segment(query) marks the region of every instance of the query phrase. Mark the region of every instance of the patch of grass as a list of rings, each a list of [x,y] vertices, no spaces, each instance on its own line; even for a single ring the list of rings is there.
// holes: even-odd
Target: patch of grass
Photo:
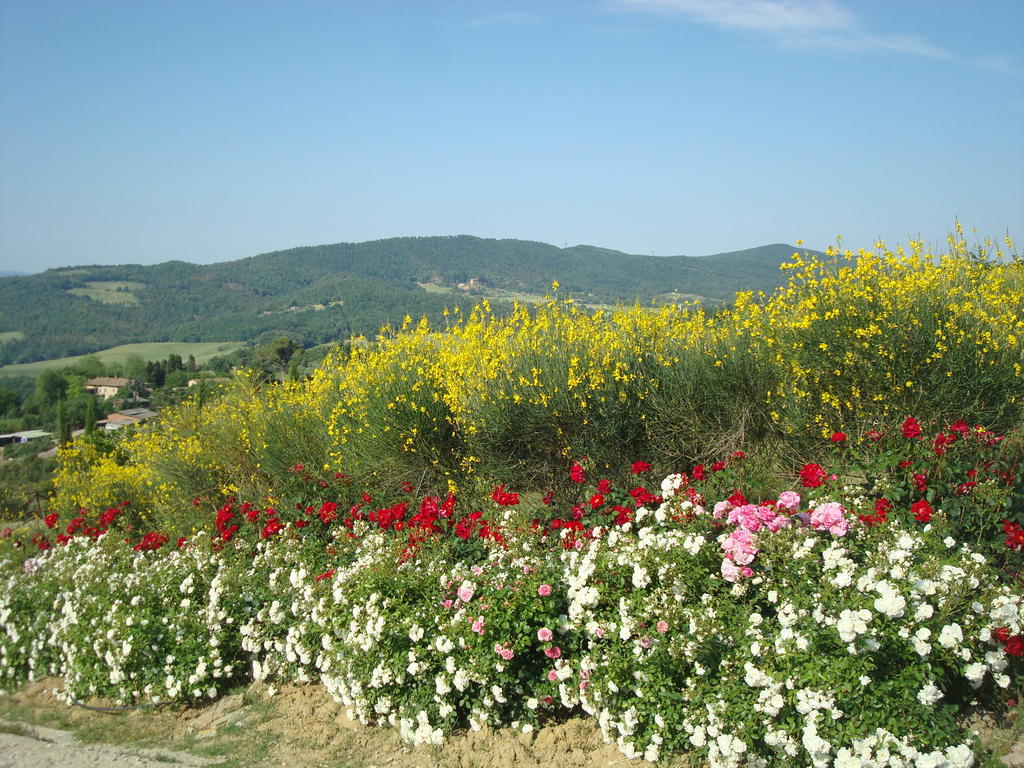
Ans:
[[[22,331],[10,331],[8,332],[0,332],[0,345],[9,342],[24,339],[25,335]]]
[[[123,305],[138,305],[138,297],[132,292],[144,289],[147,284],[133,281],[88,281],[84,287],[69,289],[68,292],[74,295],[82,296],[104,304]]]
[[[52,705],[30,704],[18,702],[8,697],[0,697],[0,718],[8,723],[20,724],[25,723],[57,729],[65,730],[71,727],[70,712],[68,707]]]
[[[227,354],[244,346],[245,342],[149,342],[122,345],[93,353],[106,363],[123,363],[132,355],[137,355],[146,360],[163,360],[173,353],[185,358],[193,354],[199,364],[215,356]],[[34,376],[45,369],[59,369],[73,365],[85,355],[82,355],[0,367],[0,376],[11,375]]]

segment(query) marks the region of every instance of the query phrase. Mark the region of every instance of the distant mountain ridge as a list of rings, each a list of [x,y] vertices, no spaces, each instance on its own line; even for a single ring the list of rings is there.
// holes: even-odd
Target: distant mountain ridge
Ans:
[[[466,307],[486,296],[500,312],[514,299],[529,301],[542,297],[557,279],[560,293],[588,303],[603,303],[698,298],[714,303],[729,301],[737,290],[770,290],[785,282],[778,265],[792,258],[794,246],[779,244],[703,257],[634,255],[587,245],[562,248],[534,241],[487,239],[469,236],[394,238],[368,242],[298,247],[210,265],[173,261],[150,266],[135,265],[67,267],[0,280],[0,363],[26,362],[88,352],[128,342],[263,340],[287,333],[308,345],[349,338],[353,334],[373,335],[383,325],[400,323],[406,315],[439,318],[444,308],[457,304]]]

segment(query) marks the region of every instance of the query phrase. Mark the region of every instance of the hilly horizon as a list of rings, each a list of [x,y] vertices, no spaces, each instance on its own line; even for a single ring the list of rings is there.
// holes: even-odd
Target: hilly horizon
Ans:
[[[643,256],[587,245],[562,248],[534,241],[463,236],[404,237],[364,242],[297,247],[204,266],[176,260],[153,265],[88,265],[54,268],[37,274],[8,276],[0,282],[0,364],[28,362],[86,353],[125,343],[167,341],[260,341],[287,334],[306,346],[376,333],[383,325],[400,323],[406,315],[439,319],[446,306],[469,306],[486,297],[502,313],[516,300],[527,303],[541,299],[557,279],[560,294],[590,304],[698,300],[714,306],[730,300],[737,290],[771,290],[785,281],[778,267],[798,249],[784,243],[706,256]]]

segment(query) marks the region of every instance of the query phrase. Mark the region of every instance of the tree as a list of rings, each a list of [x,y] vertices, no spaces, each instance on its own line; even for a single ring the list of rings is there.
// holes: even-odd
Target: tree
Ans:
[[[35,390],[35,395],[40,405],[47,408],[65,397],[68,387],[68,382],[61,374],[52,369],[45,369],[36,377]]]
[[[58,400],[56,410],[56,429],[57,441],[59,445],[63,445],[70,441],[71,431],[71,427],[68,418],[67,409],[64,400]]]
[[[101,358],[94,354],[90,354],[81,358],[71,367],[71,371],[75,373],[80,374],[86,378],[93,378],[103,376],[107,371],[107,367]]]
[[[163,387],[167,371],[164,361],[150,361],[145,364],[145,380],[150,383],[156,388]]]
[[[95,398],[91,395],[87,395],[86,408],[84,419],[84,424],[85,434],[89,436],[95,433],[96,429],[97,415],[97,411]]]
[[[123,364],[123,373],[128,378],[136,380],[141,380],[145,378],[147,374],[147,365],[145,360],[140,355],[132,353],[126,358]]]
[[[201,412],[205,406],[207,394],[207,383],[205,375],[199,381],[197,385],[197,391],[195,401],[197,411]]]
[[[18,410],[18,399],[16,393],[7,388],[0,388],[0,417],[11,417],[16,415]]]
[[[292,357],[301,347],[291,337],[280,337],[265,345],[261,350],[260,356],[265,358],[273,364],[283,369],[287,366]]]

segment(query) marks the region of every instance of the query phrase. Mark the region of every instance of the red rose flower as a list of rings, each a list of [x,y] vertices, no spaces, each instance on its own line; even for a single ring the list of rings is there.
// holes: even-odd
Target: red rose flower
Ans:
[[[834,432],[830,439],[832,443],[844,443],[847,439],[847,435],[842,432]]]
[[[158,549],[168,542],[168,537],[161,533],[157,532],[149,532],[144,535],[142,540],[132,548],[136,551],[152,551]]]
[[[890,501],[884,497],[876,500],[874,506],[874,513],[866,515],[859,515],[860,520],[869,526],[872,526],[887,522],[888,513],[892,510],[892,505]]]
[[[59,517],[58,513],[52,513],[44,517],[44,522],[47,527],[51,529],[55,528]]]
[[[504,484],[500,484],[493,489],[492,496],[492,500],[499,506],[514,506],[519,504],[520,499],[518,493],[513,492],[509,492],[505,490]]]
[[[921,435],[922,431],[920,424],[914,417],[908,416],[901,428],[902,435],[908,439],[916,439]]]
[[[912,504],[911,511],[917,521],[925,523],[930,522],[934,510],[929,503],[924,498]]]
[[[334,502],[326,502],[322,504],[318,514],[321,520],[325,525],[337,519],[338,515],[337,512],[338,504]]]
[[[799,476],[804,487],[811,488],[815,488],[822,485],[827,475],[823,468],[819,465],[815,463],[807,463],[800,471]]]
[[[631,470],[632,474],[637,475],[645,473],[651,470],[651,466],[649,463],[642,461],[635,461],[631,466]]]
[[[572,482],[580,484],[586,481],[585,474],[581,465],[577,462],[575,462],[570,469],[570,478]]]
[[[1024,656],[1024,635],[1018,634],[1009,638],[1006,642],[1004,649],[1007,655],[1017,657]]]

